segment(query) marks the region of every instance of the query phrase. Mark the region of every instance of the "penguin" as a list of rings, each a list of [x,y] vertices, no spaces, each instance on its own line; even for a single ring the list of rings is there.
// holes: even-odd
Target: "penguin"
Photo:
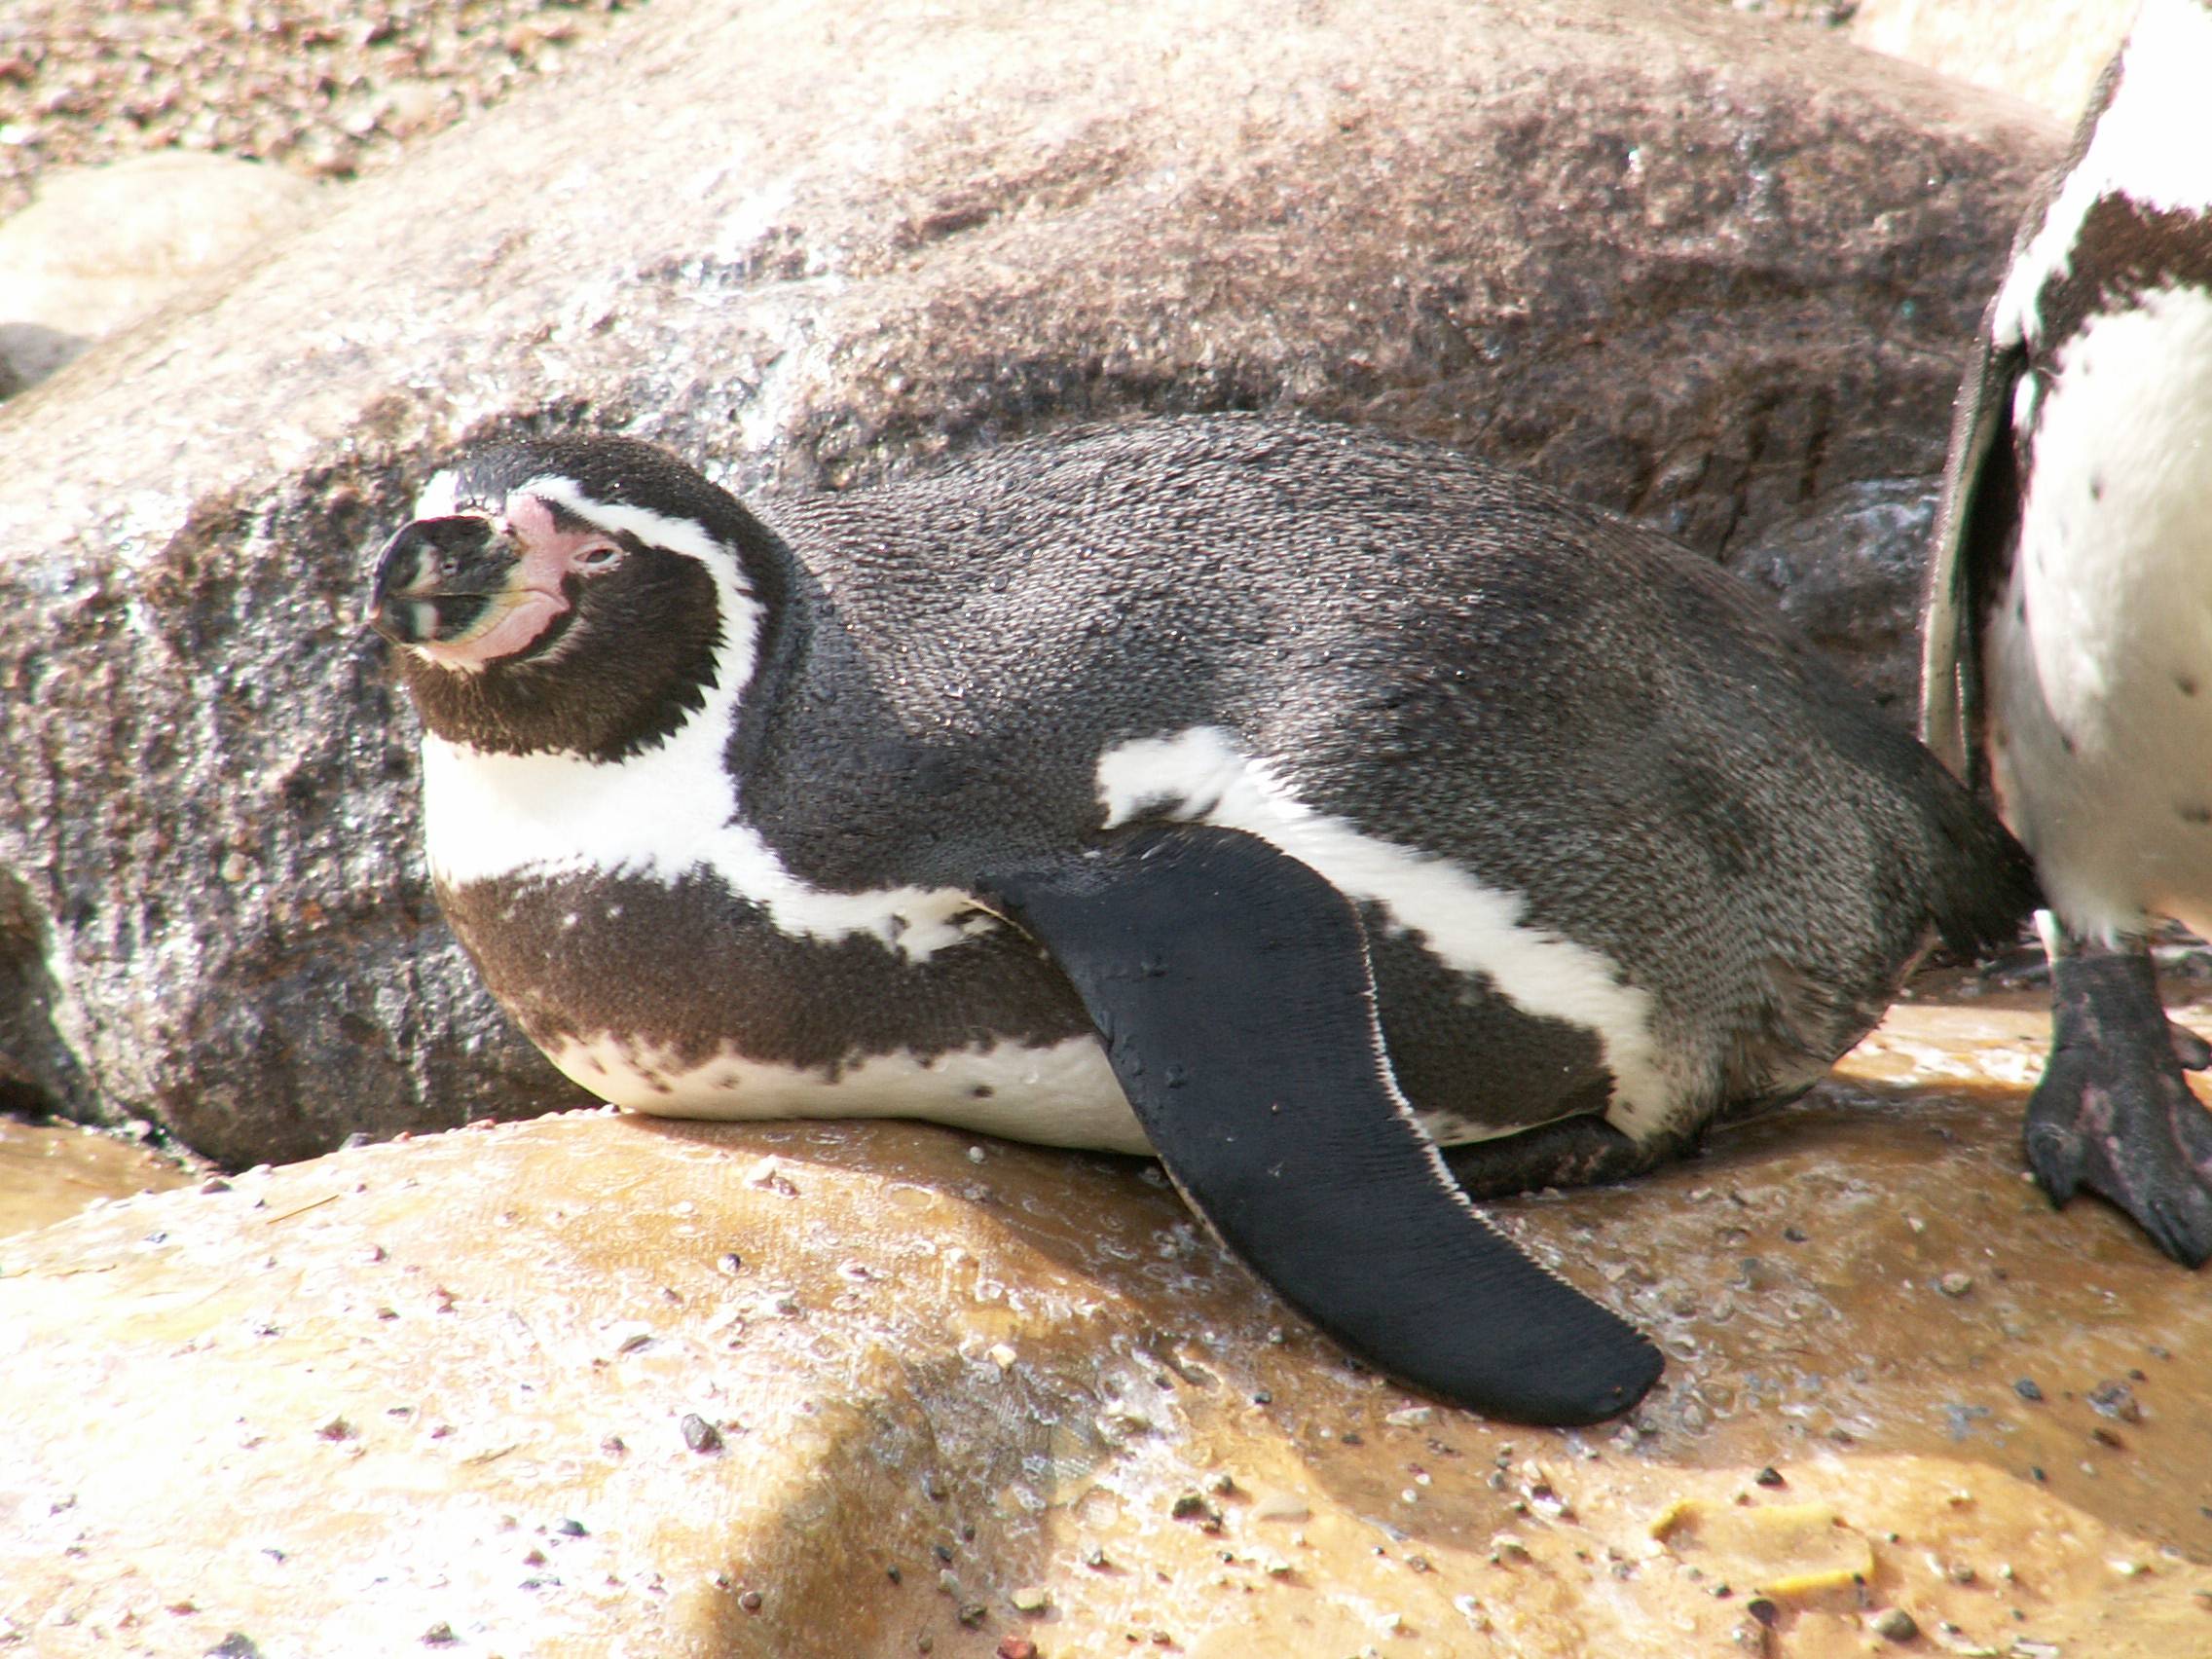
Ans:
[[[628,1110],[703,1118],[906,1115],[1045,1143],[1152,1154],[1234,1255],[1354,1354],[1414,1386],[1516,1421],[1592,1422],[1631,1407],[1662,1370],[1644,1336],[1520,1253],[1471,1200],[1537,1186],[1621,1178],[1693,1146],[1710,1123],[1801,1092],[1874,1023],[1932,937],[1965,952],[2010,935],[2034,897],[2024,854],[1956,781],[1782,627],[1737,580],[1655,535],[1457,455],[1372,431],[1292,420],[1215,415],[1075,430],[1002,447],[931,477],[748,507],[664,450],[622,436],[532,437],[472,452],[436,479],[377,559],[368,607],[420,714],[426,855],[441,905],[497,998],[570,1079]]]
[[[2147,939],[2155,917],[2169,917],[2212,935],[2212,9],[2201,0],[2149,0],[2099,84],[2065,163],[2025,216],[1963,379],[1933,548],[1925,631],[1922,736],[1950,768],[1987,793],[2032,854],[2048,903],[2037,917],[2050,960],[2054,1025],[2050,1058],[2026,1109],[2025,1153],[2035,1177],[2057,1205],[2084,1187],[2120,1206],[2170,1256],[2194,1268],[2212,1256],[2212,1122],[2182,1075],[2212,1060],[2203,1042],[2165,1019]]]

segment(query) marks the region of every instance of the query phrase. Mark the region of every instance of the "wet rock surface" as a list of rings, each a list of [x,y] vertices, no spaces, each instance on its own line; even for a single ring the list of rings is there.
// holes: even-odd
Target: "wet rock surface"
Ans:
[[[2212,1648],[2212,1312],[2203,1286],[2094,1203],[2054,1214],[2018,1177],[2019,1080],[2037,1066],[2041,1014],[2021,999],[1906,1007],[1808,1104],[1721,1138],[1707,1159],[1632,1186],[1501,1207],[1516,1235],[1663,1341],[1670,1377],[1629,1423],[1575,1433],[1496,1426],[1361,1376],[1214,1247],[1145,1166],[895,1124],[704,1127],[584,1114],[368,1148],[196,1191],[129,1199],[0,1244],[0,1641],[50,1653],[204,1654],[235,1634],[264,1652],[413,1652],[424,1641],[505,1655],[1044,1654],[1679,1655],[1738,1650],[1805,1659],[1921,1640],[1930,1649],[2163,1659]]]
[[[438,460],[463,438],[591,422],[670,442],[743,490],[842,488],[1053,424],[1169,409],[1268,406],[1369,422],[1458,445],[1658,522],[1770,584],[1818,571],[1804,613],[1825,645],[1893,702],[1909,685],[1913,559],[1942,453],[1956,363],[2021,200],[2058,136],[2013,108],[1803,31],[1751,29],[1708,9],[1628,0],[1364,9],[1281,3],[1146,14],[1081,0],[1023,10],[891,2],[858,11],[659,0],[572,47],[567,70],[419,147],[199,313],[106,343],[0,413],[0,1035],[34,1099],[81,1117],[151,1116],[200,1150],[237,1164],[576,1099],[492,1007],[431,905],[420,858],[412,724],[355,613],[363,560]]]
[[[187,1185],[196,1178],[191,1170],[126,1138],[76,1125],[34,1125],[0,1116],[0,1235],[34,1229],[72,1216],[96,1201]]]

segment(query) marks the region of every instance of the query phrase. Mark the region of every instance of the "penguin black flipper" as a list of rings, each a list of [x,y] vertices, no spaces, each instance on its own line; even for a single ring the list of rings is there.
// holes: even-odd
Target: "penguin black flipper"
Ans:
[[[1923,620],[1921,738],[1947,769],[1986,797],[1989,784],[1981,634],[1988,608],[2004,590],[2016,540],[2021,485],[2010,418],[2014,389],[2027,365],[2023,348],[1996,344],[1994,307],[1984,323],[1955,403],[1951,439],[1927,579]]]
[[[1383,1046],[1363,928],[1352,903],[1309,867],[1253,835],[1206,826],[1136,830],[1100,848],[1024,863],[979,883],[980,897],[1039,941],[1072,983],[1097,1026],[1116,1076],[1169,1175],[1231,1249],[1279,1293],[1356,1354],[1405,1382],[1496,1417],[1544,1425],[1593,1422],[1629,1409],[1660,1375],[1662,1356],[1637,1330],[1530,1261],[1472,1208],[1399,1094]]]

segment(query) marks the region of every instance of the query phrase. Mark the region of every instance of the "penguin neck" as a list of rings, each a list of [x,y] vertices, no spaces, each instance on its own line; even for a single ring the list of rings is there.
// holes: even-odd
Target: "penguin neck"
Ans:
[[[554,728],[529,742],[505,704],[528,694],[521,685],[498,687],[488,670],[480,687],[455,683],[464,677],[409,661],[405,670],[424,725],[422,750],[426,842],[433,872],[442,882],[457,883],[534,870],[641,868],[671,872],[689,866],[741,814],[736,756],[760,745],[774,725],[778,695],[803,676],[819,631],[812,581],[765,528],[737,508],[733,524],[714,526],[717,541],[734,557],[685,562],[702,576],[694,603],[712,652],[689,673],[662,682],[653,701],[655,726],[647,740],[609,751]],[[592,683],[574,657],[559,657],[538,666],[546,684],[588,699]],[[463,694],[501,705],[477,721],[455,717]]]

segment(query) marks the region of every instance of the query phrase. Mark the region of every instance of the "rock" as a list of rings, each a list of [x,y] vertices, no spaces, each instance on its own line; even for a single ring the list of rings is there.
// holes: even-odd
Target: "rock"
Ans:
[[[210,155],[171,150],[103,166],[55,171],[44,176],[33,204],[0,223],[0,372],[17,391],[46,378],[98,340],[145,319],[164,306],[204,286],[251,253],[263,255],[313,215],[313,189],[284,170]]]
[[[188,1185],[195,1177],[174,1162],[124,1138],[72,1125],[33,1126],[0,1115],[0,1235],[41,1227],[70,1216],[95,1201]]]
[[[1850,37],[1859,44],[2026,100],[2070,126],[2080,117],[2099,73],[2125,34],[2140,0],[2040,0],[2029,6],[2013,0],[1860,0],[1849,25]]]
[[[179,147],[286,165],[308,174],[344,174],[388,164],[402,139],[451,123],[535,72],[556,68],[569,43],[598,31],[621,0],[573,0],[549,10],[537,0],[290,0],[277,9],[232,6],[135,8],[94,0],[10,0],[0,17],[0,215],[21,208],[41,172]]]
[[[1882,1611],[1871,1620],[1869,1626],[1873,1633],[1886,1641],[1902,1643],[1916,1640],[1920,1634],[1918,1624],[1909,1613],[1901,1608],[1891,1607]]]
[[[1005,1147],[978,1172],[960,1134],[908,1124],[702,1126],[584,1113],[360,1149],[200,1191],[132,1198],[0,1244],[0,1630],[33,1631],[38,1654],[200,1655],[238,1632],[266,1653],[407,1652],[443,1625],[461,1652],[715,1655],[989,1653],[1013,1639],[1052,1654],[1167,1650],[1219,1659],[1249,1653],[1600,1654],[1643,1659],[1726,1651],[1744,1618],[1769,1621],[1782,1653],[1863,1653],[1909,1613],[1947,1649],[2161,1659],[2204,1650],[2212,1555],[2200,1475],[2212,1462],[2212,1316],[2201,1284],[2091,1201],[2056,1213],[2018,1179],[2019,1062],[2035,1063],[2042,1014],[2020,1002],[1901,1009],[1864,1057],[1796,1109],[1721,1134],[1705,1160],[1631,1185],[1496,1207],[1518,1238],[1658,1335],[1671,1372],[1631,1424],[1571,1432],[1499,1426],[1447,1407],[1407,1428],[1405,1392],[1351,1367],[1219,1250],[1130,1161]],[[2120,1377],[2141,1408],[2112,1447],[2093,1394]],[[1981,1284],[1961,1301],[1916,1293],[1955,1260],[1973,1258]],[[1774,1263],[1769,1289],[1717,1296],[1751,1253]],[[701,1456],[682,1425],[697,1418],[727,1447]],[[2048,1397],[2031,1406],[2009,1384],[2032,1365]],[[745,1178],[771,1159],[788,1192]]]
[[[433,909],[420,855],[412,723],[356,614],[364,559],[453,444],[502,429],[598,423],[670,442],[741,490],[837,488],[1071,421],[1195,407],[1299,408],[1452,442],[1653,520],[1753,571],[1820,570],[1828,644],[1893,700],[1911,679],[1899,602],[1943,450],[1956,364],[2027,189],[2058,139],[2010,106],[1798,30],[1786,37],[1658,0],[1590,0],[1543,9],[1415,0],[1379,18],[1278,0],[1149,11],[1073,0],[1010,11],[976,0],[886,0],[864,9],[659,0],[577,47],[568,71],[423,146],[200,312],[0,412],[0,1041],[47,1100],[76,1116],[151,1115],[209,1156],[240,1163],[577,1099],[494,1009]],[[1857,566],[1876,596],[1854,624],[1845,571]]]

